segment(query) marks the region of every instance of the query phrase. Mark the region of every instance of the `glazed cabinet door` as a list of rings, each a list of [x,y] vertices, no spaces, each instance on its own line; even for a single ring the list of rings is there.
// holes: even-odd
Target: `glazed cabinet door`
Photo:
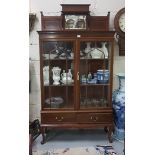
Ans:
[[[64,39],[66,40],[55,39],[57,40],[51,39],[49,39],[45,40],[45,39],[41,41],[41,70],[42,75],[41,79],[42,87],[42,109],[51,110],[58,109],[56,110],[63,109],[73,109],[74,107],[75,94],[74,79],[74,66],[75,60],[74,62],[75,50],[75,42],[76,41]]]
[[[99,109],[109,107],[111,103],[111,74],[111,60],[112,46],[113,46],[112,42],[111,42],[107,40],[95,40],[89,39],[91,40],[86,39],[88,40],[80,40],[79,43],[79,51],[80,49],[79,55],[80,53],[79,60],[79,92],[80,90],[79,97],[79,105],[80,109]]]

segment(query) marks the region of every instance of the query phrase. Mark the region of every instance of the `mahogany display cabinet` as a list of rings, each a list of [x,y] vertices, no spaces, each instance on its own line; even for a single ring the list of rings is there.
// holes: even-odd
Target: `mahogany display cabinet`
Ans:
[[[82,129],[105,128],[110,142],[112,142],[113,119],[112,100],[113,70],[114,35],[115,31],[109,31],[108,24],[109,26],[109,12],[107,16],[91,17],[89,13],[89,5],[82,5],[85,11],[79,14],[78,9],[81,5],[74,5],[74,9],[70,9],[71,13],[67,10],[72,6],[68,5],[62,5],[62,15],[57,17],[47,16],[42,15],[42,30],[38,31],[39,35],[40,53],[40,70],[41,92],[41,130],[43,139],[42,144],[46,142],[46,129],[59,128]],[[99,21],[104,24],[100,27],[93,27],[93,22]],[[70,20],[64,17],[67,13],[71,16]],[[76,26],[78,21],[80,21],[77,27]],[[95,19],[94,21],[89,19]],[[68,23],[67,27],[65,23]]]

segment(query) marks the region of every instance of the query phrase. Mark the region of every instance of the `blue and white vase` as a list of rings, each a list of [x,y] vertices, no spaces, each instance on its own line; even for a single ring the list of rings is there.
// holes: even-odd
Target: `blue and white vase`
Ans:
[[[124,73],[120,73],[118,74],[117,75],[117,76],[119,80],[119,88],[113,92],[112,100],[114,113],[114,121],[115,127],[114,138],[118,139],[119,140],[124,140],[125,136],[125,75]]]

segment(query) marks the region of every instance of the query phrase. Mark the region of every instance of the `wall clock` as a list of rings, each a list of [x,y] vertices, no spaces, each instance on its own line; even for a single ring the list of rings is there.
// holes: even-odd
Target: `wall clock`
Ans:
[[[114,25],[116,33],[116,36],[118,40],[119,50],[119,55],[121,56],[125,56],[125,8],[123,8],[119,10],[116,14],[114,20]]]

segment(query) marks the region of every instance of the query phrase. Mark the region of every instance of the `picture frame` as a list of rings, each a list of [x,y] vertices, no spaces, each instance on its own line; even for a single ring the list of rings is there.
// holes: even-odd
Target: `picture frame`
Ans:
[[[65,29],[86,29],[87,26],[86,21],[86,17],[88,16],[84,15],[65,15]]]

